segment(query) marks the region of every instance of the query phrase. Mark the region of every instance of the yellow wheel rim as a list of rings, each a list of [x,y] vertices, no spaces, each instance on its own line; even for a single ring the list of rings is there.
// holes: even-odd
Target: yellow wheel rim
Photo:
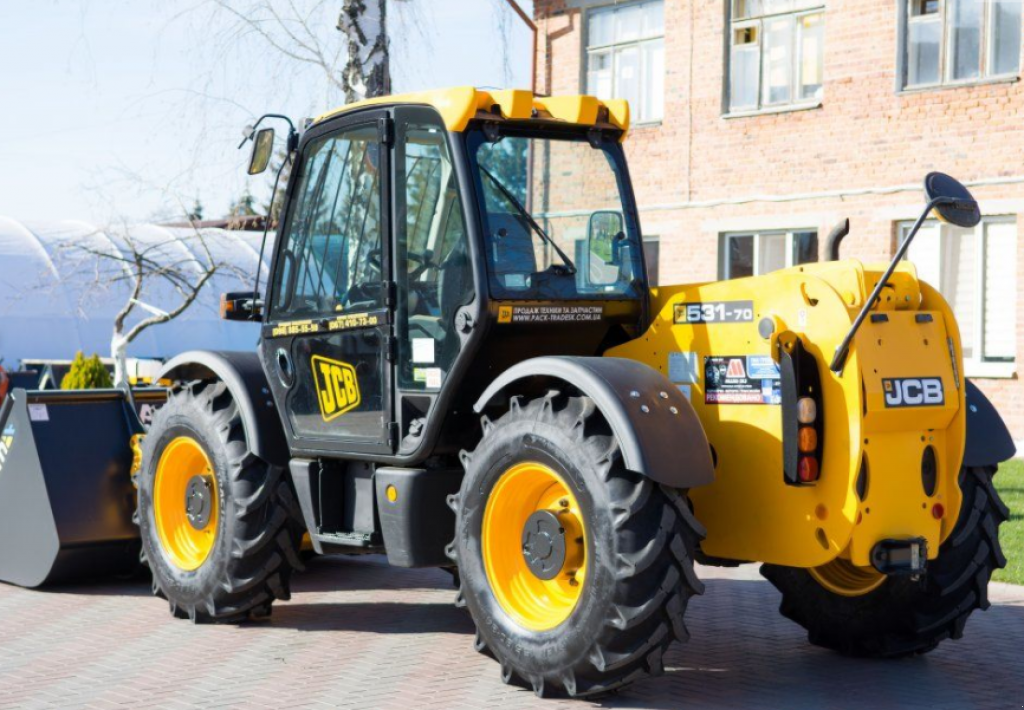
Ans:
[[[542,631],[555,628],[569,618],[582,594],[586,583],[586,533],[579,504],[562,477],[545,464],[523,461],[504,472],[492,490],[486,505],[482,528],[482,553],[488,581],[501,608],[520,625],[528,629]],[[542,527],[545,520],[556,524],[554,553],[548,555],[550,538]],[[546,565],[546,569],[538,574],[539,567]]]
[[[219,513],[218,489],[211,461],[202,446],[191,437],[182,436],[172,440],[163,451],[158,462],[154,483],[153,504],[157,534],[163,550],[175,566],[186,571],[196,570],[206,561],[215,544]]]
[[[849,560],[837,558],[827,564],[808,570],[811,576],[823,587],[835,594],[848,597],[854,597],[866,595],[879,587],[887,580],[885,575],[873,569],[854,566]]]

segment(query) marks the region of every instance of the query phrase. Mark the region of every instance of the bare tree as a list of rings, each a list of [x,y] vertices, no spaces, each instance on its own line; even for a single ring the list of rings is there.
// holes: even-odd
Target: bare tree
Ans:
[[[92,303],[114,291],[123,294],[125,299],[113,320],[109,354],[115,365],[114,384],[119,387],[127,382],[127,350],[129,345],[148,329],[178,318],[195,303],[206,286],[219,274],[230,272],[235,278],[248,280],[251,275],[240,273],[236,265],[216,257],[210,241],[215,233],[201,229],[195,222],[189,221],[189,226],[175,229],[159,228],[135,228],[122,224],[102,229],[84,237],[78,236],[58,245],[55,261],[61,273],[72,273],[71,279],[85,279],[80,285],[81,302],[76,305],[81,315],[87,315]]]
[[[346,102],[388,94],[391,86],[390,51],[387,30],[388,6],[392,3],[408,4],[410,0],[286,0],[208,0],[215,11],[209,21],[214,27],[226,18],[226,35],[235,40],[258,39],[263,46],[272,50],[287,64],[313,67],[320,71],[329,86],[341,92]],[[324,36],[325,10],[331,5],[337,6],[336,29],[341,35]]]

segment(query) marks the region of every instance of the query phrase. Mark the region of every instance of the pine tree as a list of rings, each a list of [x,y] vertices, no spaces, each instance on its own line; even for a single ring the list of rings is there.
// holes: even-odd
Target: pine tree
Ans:
[[[78,351],[67,374],[61,380],[61,390],[79,390],[112,388],[113,384],[110,375],[96,353],[87,359],[82,352]]]
[[[231,204],[229,211],[229,216],[233,217],[250,216],[257,215],[255,199],[247,186],[242,196]]]

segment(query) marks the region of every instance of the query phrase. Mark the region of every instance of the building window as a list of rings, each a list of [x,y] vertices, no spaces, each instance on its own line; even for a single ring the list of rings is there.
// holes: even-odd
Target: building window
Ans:
[[[633,118],[636,123],[659,121],[663,118],[664,96],[664,0],[645,0],[647,1],[596,9],[588,12],[586,57],[587,67],[587,92],[602,99],[619,98],[629,100]]]
[[[751,111],[781,106],[819,103],[823,94],[823,60],[824,16],[822,0],[731,0],[728,109],[732,112]]]
[[[737,233],[722,235],[720,241],[720,270],[721,278],[728,279],[760,275],[791,266],[818,261],[818,240],[816,231],[776,231]]]
[[[1000,369],[1015,362],[1017,333],[1016,323],[1017,281],[1017,227],[1015,217],[985,218],[975,229],[964,229],[932,220],[925,223],[909,249],[908,259],[914,263],[922,280],[938,288],[955,313],[960,328],[962,345],[968,375],[981,376],[997,374],[1012,375],[1012,367],[1003,374]],[[900,238],[901,244],[912,227],[912,223],[900,224]]]
[[[909,88],[940,85],[946,83],[969,82],[1003,76],[1015,76],[1019,70],[1022,16],[1022,0],[902,0],[906,12],[904,87]]]
[[[643,244],[646,265],[648,276],[649,286],[655,287],[659,286],[660,246],[660,236],[644,235]]]

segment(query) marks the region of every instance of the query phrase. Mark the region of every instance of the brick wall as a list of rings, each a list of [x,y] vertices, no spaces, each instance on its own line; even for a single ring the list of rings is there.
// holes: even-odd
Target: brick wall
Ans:
[[[923,204],[919,183],[927,172],[941,169],[970,184],[986,215],[1024,215],[1024,86],[1016,81],[913,92],[896,92],[898,33],[895,0],[830,0],[825,11],[824,98],[819,108],[742,117],[723,117],[723,82],[725,78],[726,0],[665,0],[665,117],[659,124],[634,127],[626,147],[645,234],[661,237],[661,283],[717,279],[719,235],[732,230],[817,228],[821,250],[832,225],[848,216],[853,230],[844,243],[844,255],[869,260],[888,260],[895,250],[897,222],[914,219]],[[537,85],[541,93],[562,94],[585,93],[583,64],[585,11],[612,3],[607,0],[535,0],[535,13],[540,30]],[[1001,410],[1017,440],[1024,440],[1024,388],[1015,372],[1009,379],[974,379]],[[1024,328],[1017,324],[1018,363],[1024,353]],[[1019,239],[1017,272],[1023,274],[1024,241]],[[1018,219],[1018,234],[1024,237],[1024,221]]]

